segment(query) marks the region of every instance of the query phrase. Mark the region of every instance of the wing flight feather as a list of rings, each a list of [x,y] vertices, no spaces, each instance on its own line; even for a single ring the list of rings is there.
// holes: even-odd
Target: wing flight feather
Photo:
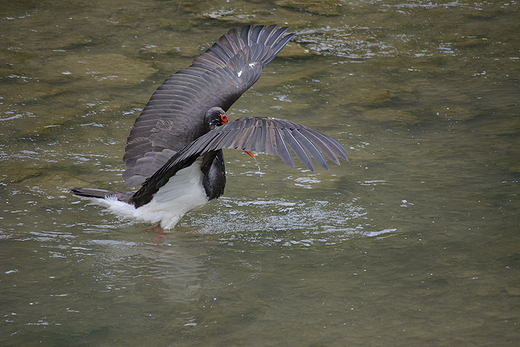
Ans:
[[[153,170],[159,169],[163,159],[165,148],[176,153],[205,133],[204,113],[212,107],[221,107],[225,111],[248,89],[259,79],[262,70],[290,40],[294,34],[286,34],[288,28],[280,28],[276,25],[266,26],[244,26],[240,32],[236,29],[231,29],[204,53],[194,59],[190,67],[181,70],[167,78],[151,97],[141,114],[136,120],[128,138],[123,159],[127,168],[122,177],[130,187],[143,183],[148,176],[143,176],[143,172],[150,172],[138,167],[149,163],[138,160],[146,156],[158,156],[153,162]],[[154,139],[161,138],[160,142]]]
[[[263,117],[243,117],[221,126],[205,134],[189,144],[170,158],[165,164],[145,181],[140,189],[136,194],[136,200],[140,203],[143,196],[150,197],[177,172],[194,162],[199,156],[226,148],[230,148],[250,151],[254,150],[278,156],[288,165],[294,168],[295,163],[287,144],[291,147],[296,155],[308,169],[314,171],[311,155],[318,164],[328,170],[328,166],[325,159],[320,150],[335,163],[339,165],[338,156],[346,160],[347,150],[335,140],[326,135],[299,124],[285,120]]]

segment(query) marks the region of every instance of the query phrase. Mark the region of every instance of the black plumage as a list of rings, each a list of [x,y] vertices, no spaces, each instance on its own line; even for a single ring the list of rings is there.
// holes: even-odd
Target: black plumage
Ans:
[[[294,34],[286,34],[288,29],[274,26],[246,26],[239,32],[232,28],[204,53],[195,59],[190,66],[172,75],[156,90],[135,122],[128,138],[123,159],[127,168],[122,177],[129,187],[141,185],[137,192],[115,192],[85,188],[71,188],[76,195],[106,200],[105,204],[118,211],[122,208],[112,206],[117,200],[133,207],[124,211],[127,215],[154,222],[159,221],[163,227],[169,228],[174,226],[183,214],[223,194],[226,181],[222,149],[229,148],[247,151],[258,151],[280,156],[287,165],[296,167],[289,147],[306,167],[314,171],[313,157],[320,166],[328,169],[325,157],[339,165],[339,157],[346,160],[347,151],[337,141],[326,135],[299,124],[285,120],[265,117],[243,117],[229,123],[225,112],[238,98],[258,80],[263,69],[289,41]],[[182,206],[190,197],[190,189],[193,193],[194,206]],[[177,193],[174,189],[183,188],[185,183],[192,186],[185,192]],[[164,205],[164,201],[171,202],[171,212],[168,204]],[[201,201],[200,192],[205,196]]]
[[[283,36],[288,29],[273,25],[268,27],[260,26],[247,26],[242,29],[239,37],[237,29],[231,29],[203,54],[196,58],[190,66],[170,76],[154,93],[140,115],[136,120],[128,138],[123,159],[127,168],[123,176],[128,187],[141,185],[151,172],[159,169],[171,155],[171,151],[177,151],[204,134],[204,114],[212,107],[219,106],[225,111],[248,89],[260,78],[262,70],[288,42],[294,35],[293,33]],[[166,151],[166,156],[160,154]]]

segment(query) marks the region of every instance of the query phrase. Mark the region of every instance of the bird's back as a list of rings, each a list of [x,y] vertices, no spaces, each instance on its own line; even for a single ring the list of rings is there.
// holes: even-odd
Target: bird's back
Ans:
[[[205,133],[204,113],[212,107],[220,107],[225,111],[248,89],[259,79],[262,70],[288,42],[294,34],[283,36],[288,29],[274,26],[245,26],[240,33],[235,29],[231,29],[203,54],[196,58],[188,68],[179,71],[172,75],[155,91],[140,115],[136,120],[128,138],[123,159],[126,167],[123,177],[128,187],[139,185],[165,164],[176,152]]]

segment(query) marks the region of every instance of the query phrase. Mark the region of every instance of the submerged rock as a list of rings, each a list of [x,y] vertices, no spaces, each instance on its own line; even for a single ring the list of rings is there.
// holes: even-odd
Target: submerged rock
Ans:
[[[304,1],[300,0],[278,0],[274,2],[279,6],[287,8],[294,10],[299,10],[312,13],[314,14],[334,16],[341,14],[341,10],[342,4],[332,0],[308,0]]]
[[[364,111],[362,116],[365,121],[374,122],[395,122],[409,124],[415,124],[419,122],[419,118],[413,114],[409,112],[399,110],[390,108],[379,108],[377,109]]]
[[[46,68],[45,74],[51,75],[55,80],[57,79],[61,82],[71,82],[78,79],[88,87],[95,87],[100,85],[107,86],[130,85],[139,83],[157,71],[148,64],[119,54],[110,53],[108,54],[86,55],[82,56],[76,55],[69,55],[57,60],[49,62]]]

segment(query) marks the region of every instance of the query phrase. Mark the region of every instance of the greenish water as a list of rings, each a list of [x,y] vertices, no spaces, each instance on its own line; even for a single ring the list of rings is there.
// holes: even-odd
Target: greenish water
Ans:
[[[495,3],[356,1],[271,1],[73,1],[3,1],[0,9],[0,346],[443,346],[517,346],[520,318],[520,188],[520,127],[519,6],[516,1]],[[349,150],[349,161],[312,173],[300,165],[291,170],[278,158],[260,154],[256,161],[240,152],[225,151],[228,179],[225,197],[185,216],[177,228],[157,243],[149,225],[123,220],[68,193],[71,185],[124,190],[122,157],[128,130],[153,91],[171,73],[186,66],[231,27],[249,24],[288,24],[297,34],[288,47],[265,69],[261,80],[230,109],[230,118],[246,115],[271,116],[299,122],[336,138]]]

